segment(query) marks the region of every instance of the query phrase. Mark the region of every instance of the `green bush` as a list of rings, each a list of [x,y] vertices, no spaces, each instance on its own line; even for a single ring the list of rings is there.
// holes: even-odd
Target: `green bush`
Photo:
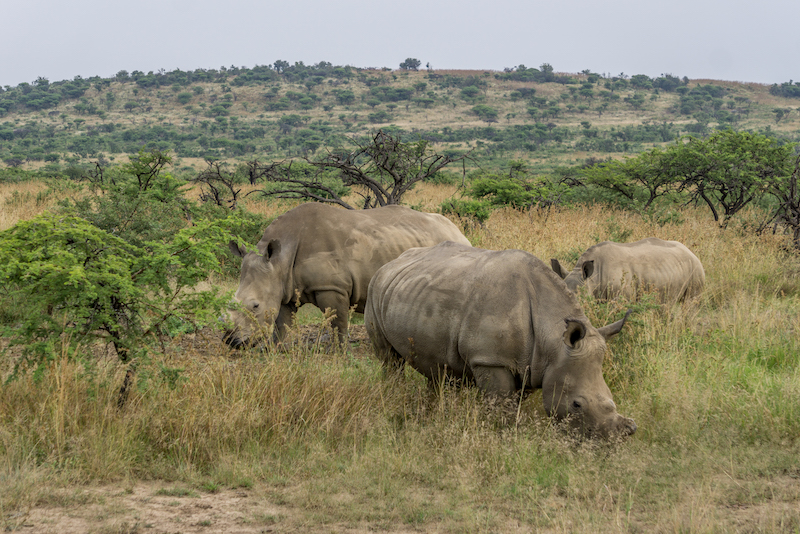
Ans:
[[[0,234],[0,255],[6,259],[0,270],[0,288],[6,297],[26,304],[19,322],[2,325],[3,336],[11,340],[10,346],[23,345],[23,358],[16,363],[28,362],[39,366],[61,351],[64,344],[87,343],[96,340],[112,343],[122,361],[143,354],[162,324],[175,317],[197,325],[218,316],[226,301],[213,289],[201,291],[192,289],[220,266],[214,251],[231,237],[224,223],[202,222],[179,231],[167,242],[149,242],[136,246],[99,228],[83,218],[46,212],[36,218],[21,222]]]
[[[251,243],[257,241],[266,223],[263,217],[208,204],[203,206],[184,198],[183,182],[163,170],[172,161],[167,153],[142,151],[128,163],[108,170],[98,168],[88,175],[93,186],[81,200],[61,202],[58,213],[47,213],[0,233],[0,256],[9,259],[0,268],[0,285],[5,309],[13,302],[26,302],[25,310],[5,310],[0,315],[6,319],[1,332],[15,345],[23,345],[23,359],[39,366],[68,344],[101,340],[112,344],[123,361],[143,353],[158,333],[191,330],[218,316],[227,299],[218,296],[215,289],[199,291],[194,288],[214,271],[232,275],[237,267],[227,257],[227,242],[234,239]]]
[[[459,217],[473,219],[482,224],[488,219],[491,214],[493,207],[487,201],[470,199],[451,199],[444,202],[440,205],[441,212],[446,215],[455,215]]]

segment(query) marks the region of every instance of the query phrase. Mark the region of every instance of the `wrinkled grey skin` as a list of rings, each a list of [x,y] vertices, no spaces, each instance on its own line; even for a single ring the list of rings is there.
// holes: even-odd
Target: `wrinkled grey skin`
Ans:
[[[364,316],[366,328],[377,355],[387,368],[401,367],[407,363],[435,384],[447,376],[473,382],[490,397],[513,400],[530,390],[542,388],[544,406],[548,414],[558,419],[565,419],[586,436],[608,437],[633,434],[637,428],[633,420],[618,414],[611,393],[601,374],[607,340],[620,331],[626,319],[598,329],[592,326],[562,280],[538,258],[519,250],[489,251],[447,242],[433,247],[411,249],[378,270],[371,282]]]
[[[239,287],[235,295],[245,312],[231,312],[234,329],[225,333],[225,340],[234,347],[246,346],[257,331],[269,332],[274,325],[274,340],[282,339],[298,307],[309,302],[324,311],[328,309],[335,313],[331,326],[338,331],[339,342],[347,340],[349,311],[363,312],[369,281],[377,269],[409,248],[434,245],[445,240],[452,240],[469,245],[468,241],[450,220],[440,215],[420,212],[396,205],[366,210],[349,210],[318,203],[307,203],[299,206],[276,218],[267,228],[257,246],[258,253],[248,252],[234,243],[230,244],[231,252],[243,258]]]
[[[611,299],[621,296],[631,299],[637,299],[642,291],[656,291],[663,302],[675,302],[700,295],[704,286],[705,274],[701,261],[685,246],[678,241],[666,241],[653,237],[630,243],[601,242],[589,248],[579,259],[571,272],[565,271],[556,258],[551,260],[552,269],[563,278],[568,288],[575,293],[584,284],[590,293],[599,299]]]

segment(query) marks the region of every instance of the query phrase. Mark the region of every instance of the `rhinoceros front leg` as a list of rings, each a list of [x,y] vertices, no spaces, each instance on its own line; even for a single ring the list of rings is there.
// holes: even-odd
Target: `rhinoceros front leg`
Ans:
[[[516,391],[516,385],[513,373],[506,367],[478,365],[471,366],[476,384],[487,396],[505,399],[513,397]]]
[[[294,306],[282,305],[276,318],[275,323],[275,329],[273,335],[273,340],[276,342],[280,342],[284,340],[288,330],[292,327],[294,320],[296,309]]]
[[[476,365],[471,367],[477,385],[484,393],[486,400],[490,406],[494,406],[498,408],[503,424],[507,424],[513,420],[517,408],[515,394],[517,390],[515,378],[512,372],[508,369],[504,367],[497,367]]]
[[[315,298],[317,307],[324,312],[329,309],[335,314],[331,321],[331,327],[337,332],[338,338],[340,344],[345,344],[348,339],[349,309],[349,298],[341,293],[333,291],[321,291],[315,293]]]

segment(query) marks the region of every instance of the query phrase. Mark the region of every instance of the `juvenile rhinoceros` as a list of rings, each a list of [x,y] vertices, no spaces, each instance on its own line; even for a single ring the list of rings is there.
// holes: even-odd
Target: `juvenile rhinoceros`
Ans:
[[[520,250],[492,251],[446,242],[433,247],[411,249],[378,270],[371,282],[364,317],[366,328],[376,353],[386,367],[409,365],[435,383],[447,376],[473,382],[489,396],[510,399],[533,389],[542,388],[544,406],[548,414],[560,419],[566,418],[587,436],[631,435],[637,430],[633,420],[619,415],[601,372],[607,341],[621,330],[626,318],[598,329],[592,326],[562,280],[538,258]]]
[[[445,240],[453,240],[469,246],[468,240],[451,221],[440,215],[421,212],[395,205],[366,210],[349,210],[318,203],[308,203],[299,206],[276,218],[266,229],[257,246],[258,253],[249,252],[232,241],[229,246],[233,254],[243,258],[239,287],[235,296],[247,312],[232,312],[235,329],[226,332],[225,340],[235,348],[247,344],[257,325],[268,327],[275,323],[275,337],[281,340],[298,306],[309,302],[322,310],[330,309],[336,314],[331,324],[338,332],[340,343],[347,339],[350,308],[363,312],[369,282],[376,270],[409,248],[434,245]]]
[[[637,298],[641,291],[656,291],[664,302],[674,302],[699,295],[704,287],[705,273],[701,262],[686,246],[676,241],[666,241],[652,237],[631,243],[601,242],[589,248],[579,259],[571,272],[565,271],[556,258],[551,260],[552,269],[563,278],[568,288],[574,292],[582,285],[586,286],[590,293],[600,299],[610,299],[618,297]]]

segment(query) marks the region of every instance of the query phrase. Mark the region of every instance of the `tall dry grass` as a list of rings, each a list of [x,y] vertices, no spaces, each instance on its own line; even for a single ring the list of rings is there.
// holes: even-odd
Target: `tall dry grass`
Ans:
[[[735,225],[723,232],[699,210],[679,210],[659,222],[597,206],[541,212],[499,210],[482,226],[467,226],[472,243],[490,249],[517,248],[570,264],[582,250],[600,240],[654,236],[685,242],[705,264],[707,291],[696,301],[666,307],[650,301],[601,303],[584,297],[585,311],[596,325],[618,318],[629,306],[636,310],[629,323],[610,344],[603,372],[621,412],[634,418],[640,430],[624,443],[573,442],[545,417],[537,394],[523,403],[518,424],[504,425],[473,389],[447,389],[431,395],[421,377],[409,369],[402,380],[386,379],[365,341],[343,354],[329,353],[319,344],[282,351],[232,353],[216,340],[175,341],[138,369],[136,386],[124,411],[115,407],[124,368],[106,359],[87,366],[85,359],[66,352],[43,373],[0,385],[0,480],[8,490],[0,494],[2,518],[42,499],[43,488],[85,482],[158,478],[196,485],[254,485],[297,513],[276,525],[283,530],[336,524],[359,528],[462,532],[632,532],[796,531],[800,526],[800,468],[797,463],[800,428],[800,262],[781,236],[757,235]],[[420,188],[418,204],[437,203],[447,188]],[[282,208],[265,204],[250,207],[271,215]]]
[[[53,206],[59,200],[44,182],[29,181],[17,183],[0,183],[0,231],[10,228],[20,221],[32,218]]]

